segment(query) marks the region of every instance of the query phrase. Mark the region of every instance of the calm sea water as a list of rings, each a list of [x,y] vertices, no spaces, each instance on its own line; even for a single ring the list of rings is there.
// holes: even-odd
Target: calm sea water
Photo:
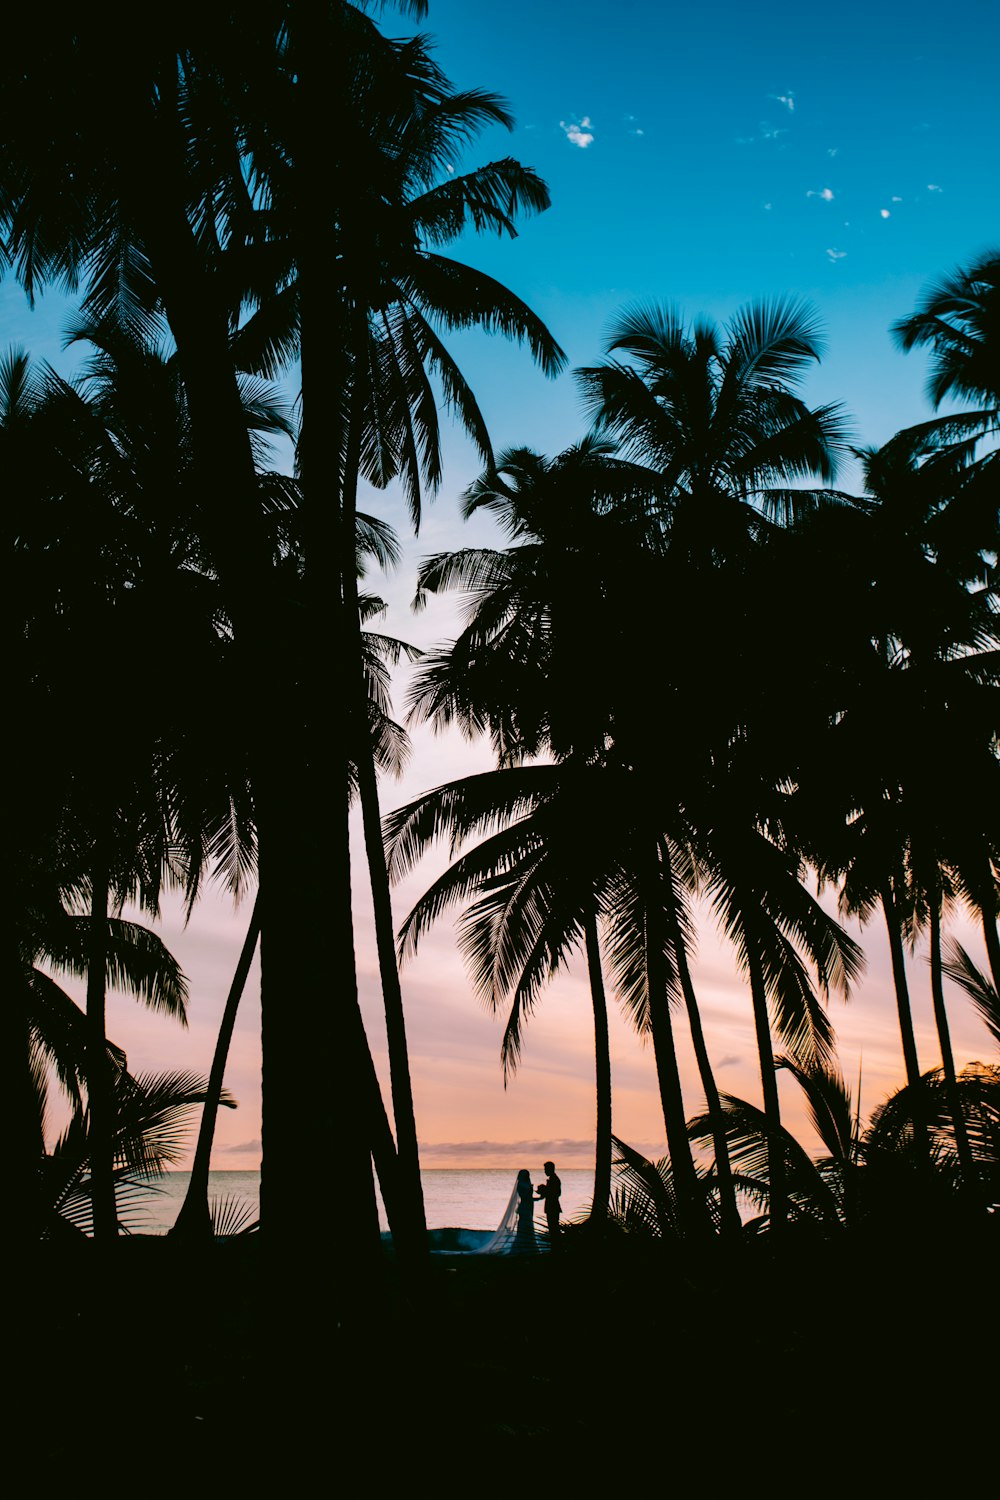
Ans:
[[[428,1227],[434,1228],[456,1227],[495,1231],[507,1206],[516,1179],[516,1169],[484,1169],[426,1169],[422,1174]],[[187,1190],[190,1174],[186,1172],[170,1172],[129,1204],[128,1218],[131,1231],[144,1234],[165,1234],[173,1224]],[[257,1217],[260,1177],[257,1171],[221,1171],[210,1173],[209,1197],[249,1224]],[[573,1218],[588,1206],[594,1181],[591,1170],[561,1169],[563,1219]],[[383,1229],[388,1227],[380,1202],[380,1222]],[[545,1220],[539,1215],[537,1222],[541,1227]]]

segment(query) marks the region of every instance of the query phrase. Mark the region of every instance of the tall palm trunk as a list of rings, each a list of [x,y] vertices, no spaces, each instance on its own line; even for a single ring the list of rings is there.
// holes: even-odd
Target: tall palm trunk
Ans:
[[[926,1113],[922,1106],[922,1087],[905,966],[905,959],[901,929],[892,881],[886,878],[879,890],[888,934],[899,1025],[908,1087],[914,1100],[913,1121],[914,1139],[921,1157],[927,1162],[929,1146],[926,1123]]]
[[[584,915],[584,928],[595,1032],[596,1126],[594,1185],[589,1221],[597,1227],[606,1221],[611,1190],[612,1136],[612,1085],[608,1015],[595,910],[591,907]]]
[[[88,1041],[87,1087],[89,1116],[88,1133],[94,1238],[101,1242],[117,1236],[117,1217],[114,1178],[114,1132],[111,1066],[107,1049],[106,1026],[106,999],[109,898],[109,874],[103,847],[103,836],[99,835],[91,872],[91,903],[89,926],[86,1008]]]
[[[332,892],[328,857],[333,828],[316,801],[315,787],[323,780],[307,762],[308,737],[303,708],[303,674],[290,656],[304,635],[294,604],[280,597],[256,482],[256,472],[230,348],[225,291],[196,241],[186,210],[184,140],[169,102],[162,98],[134,152],[133,201],[175,341],[188,395],[195,460],[205,496],[203,526],[206,543],[218,567],[234,624],[236,656],[247,696],[260,707],[253,742],[253,777],[261,888],[268,892],[267,933],[261,940],[262,1110],[261,1219],[264,1235],[296,1249],[302,1205],[312,1196],[315,1154],[331,1134],[337,1142],[342,1182],[351,1157],[358,1156],[357,1192],[324,1196],[314,1209],[321,1215],[346,1201],[351,1205],[342,1237],[323,1231],[320,1237],[341,1244],[364,1220],[361,1204],[369,1197],[372,1240],[378,1228],[365,1147],[356,1149],[359,1111],[350,1108],[354,1070],[348,1048],[336,1044],[333,1004],[318,995],[315,973],[303,950],[302,931],[320,932],[330,927],[327,901],[342,909]],[[315,1054],[336,1061],[343,1083],[334,1090],[336,1120],[320,1090],[304,1091],[300,1085],[302,1037],[307,1028]]]
[[[772,1230],[781,1230],[787,1224],[788,1206],[780,1104],[770,1028],[765,978],[760,952],[751,922],[749,926],[744,920],[747,968],[750,980],[752,1006],[758,1051],[764,1111],[768,1128],[769,1217]],[[754,909],[752,905],[743,908],[747,913]]]
[[[343,586],[345,622],[350,632],[350,651],[354,668],[353,719],[355,726],[355,756],[376,935],[390,1069],[390,1083],[398,1160],[398,1217],[392,1234],[397,1253],[410,1260],[427,1254],[426,1226],[402,993],[396,953],[389,881],[383,843],[377,779],[369,723],[369,698],[363,670],[363,643],[356,559],[353,548],[348,556],[345,538],[356,535],[358,467],[360,444],[362,386],[357,383],[351,399],[348,453],[350,460],[342,479],[342,510],[345,541]]]
[[[938,895],[931,893],[929,924],[931,986],[935,1019],[945,1081],[946,1094],[955,1132],[956,1144],[964,1185],[970,1193],[975,1193],[978,1183],[978,1174],[970,1143],[955,1067],[945,1003],[943,984],[941,936],[941,912]]]
[[[346,523],[342,500],[342,476],[325,468],[319,445],[321,411],[336,409],[351,378],[346,361],[333,358],[329,352],[342,347],[343,330],[329,305],[333,298],[323,273],[322,243],[306,245],[301,269],[303,438],[300,454],[305,555],[305,627],[295,638],[301,719],[303,788],[308,822],[300,827],[297,857],[308,887],[308,902],[321,930],[330,931],[334,991],[323,1008],[338,1076],[324,1106],[343,1172],[344,1207],[353,1222],[344,1226],[343,1251],[369,1260],[378,1250],[378,1223],[370,1160],[382,1101],[359,1006],[353,914],[349,817],[351,726],[355,679],[352,630],[342,586],[348,568],[355,568],[354,526]],[[357,471],[358,450],[349,433],[343,472]],[[268,909],[280,891],[265,886]]]
[[[238,1010],[260,934],[261,922],[261,899],[258,893],[232,982],[229,990],[217,1039],[190,1180],[183,1204],[168,1237],[206,1240],[212,1237],[211,1217],[208,1204],[208,1190],[211,1154],[229,1050]]]
[[[707,1228],[704,1199],[698,1180],[686,1125],[681,1084],[667,990],[667,975],[662,926],[663,900],[661,886],[662,878],[658,853],[651,863],[649,896],[645,903],[645,962],[651,1033],[669,1155],[678,1195],[679,1215],[685,1233],[699,1233]]]
[[[660,844],[663,863],[668,932],[673,944],[678,974],[688,1016],[692,1040],[704,1092],[712,1131],[716,1170],[718,1176],[723,1233],[736,1235],[741,1229],[741,1220],[737,1203],[721,1102],[715,1081],[693,984],[673,886],[673,877],[669,846],[665,839]]]
[[[376,775],[369,746],[360,746],[358,754],[358,774],[385,1015],[398,1169],[399,1208],[392,1238],[398,1254],[420,1257],[427,1252],[426,1229],[416,1128],[401,988],[395,951],[393,919],[382,837]]]

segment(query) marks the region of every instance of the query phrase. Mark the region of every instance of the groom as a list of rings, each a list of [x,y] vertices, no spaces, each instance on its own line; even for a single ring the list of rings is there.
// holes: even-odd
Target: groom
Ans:
[[[561,1208],[560,1199],[561,1183],[555,1171],[554,1162],[548,1161],[543,1164],[547,1181],[537,1185],[537,1197],[545,1202],[545,1213],[550,1244],[553,1251],[561,1251],[561,1237],[559,1219]]]

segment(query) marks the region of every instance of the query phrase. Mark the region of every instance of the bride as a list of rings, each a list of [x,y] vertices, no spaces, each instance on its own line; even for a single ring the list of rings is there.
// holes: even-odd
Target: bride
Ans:
[[[496,1231],[482,1247],[480,1253],[493,1254],[512,1254],[537,1253],[537,1247],[534,1228],[534,1192],[529,1172],[522,1168],[518,1173],[514,1188],[504,1214]]]

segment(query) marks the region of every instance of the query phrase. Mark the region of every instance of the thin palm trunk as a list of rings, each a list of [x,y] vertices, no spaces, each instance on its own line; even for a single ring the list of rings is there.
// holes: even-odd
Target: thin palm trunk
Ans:
[[[978,1174],[972,1152],[955,1067],[943,987],[941,936],[941,913],[938,898],[932,893],[930,904],[929,927],[931,985],[934,1013],[945,1081],[946,1095],[955,1133],[956,1146],[964,1184],[969,1191],[975,1192],[978,1182]]]
[[[759,1061],[764,1111],[768,1128],[768,1167],[770,1210],[770,1223],[772,1230],[781,1230],[787,1224],[788,1208],[780,1104],[770,1027],[765,979],[761,956],[752,927],[748,928],[744,922],[747,968],[750,981],[752,1005]],[[753,906],[743,908],[749,912]]]
[[[369,699],[362,665],[363,645],[357,572],[353,550],[348,557],[345,546],[343,587],[346,622],[351,635],[351,655],[354,667],[353,718],[356,725],[355,754],[385,1017],[398,1171],[398,1214],[393,1236],[398,1255],[420,1258],[427,1253],[426,1225],[402,992],[396,955],[389,881],[383,843],[377,777],[369,728]],[[359,382],[352,398],[348,450],[351,460],[344,473],[342,488],[344,538],[355,535],[357,518],[356,506],[362,389]]]
[[[91,874],[92,887],[89,931],[86,1006],[88,1037],[88,1057],[87,1080],[89,1120],[88,1131],[94,1238],[100,1242],[117,1236],[117,1216],[114,1177],[114,1155],[112,1085],[106,1035],[106,1003],[109,896],[109,876],[106,862],[100,849],[95,854]]]
[[[206,1240],[212,1237],[212,1227],[208,1201],[208,1190],[211,1154],[226,1066],[238,1010],[260,934],[261,924],[261,901],[258,893],[233,979],[229,990],[217,1039],[190,1180],[184,1202],[170,1233],[172,1237]]]
[[[645,907],[645,963],[650,1022],[659,1088],[669,1155],[677,1189],[681,1224],[686,1233],[698,1233],[706,1228],[705,1205],[694,1162],[686,1125],[681,1084],[667,990],[667,975],[663,936],[657,916],[662,913],[661,868],[658,856],[652,864],[653,883]]]
[[[612,1140],[612,1093],[609,1024],[595,909],[589,908],[583,919],[594,1020],[595,1043],[596,1107],[596,1132],[594,1186],[589,1222],[599,1226],[606,1221],[611,1190]]]
[[[678,975],[687,1011],[692,1040],[704,1092],[712,1131],[716,1170],[718,1176],[723,1233],[736,1234],[741,1230],[741,1220],[737,1203],[720,1097],[715,1081],[691,975],[686,946],[680,924],[673,888],[673,878],[669,847],[666,840],[661,840],[668,926],[674,949]]]
[[[985,863],[986,883],[983,890],[988,893],[980,905],[984,939],[994,987],[1000,995],[1000,932],[997,919],[997,892],[991,864],[988,858]]]
[[[913,1124],[915,1142],[923,1159],[927,1162],[929,1148],[925,1112],[921,1105],[922,1085],[905,966],[905,959],[902,936],[892,883],[887,879],[879,890],[888,934],[899,1025],[907,1080],[914,1101]]]

